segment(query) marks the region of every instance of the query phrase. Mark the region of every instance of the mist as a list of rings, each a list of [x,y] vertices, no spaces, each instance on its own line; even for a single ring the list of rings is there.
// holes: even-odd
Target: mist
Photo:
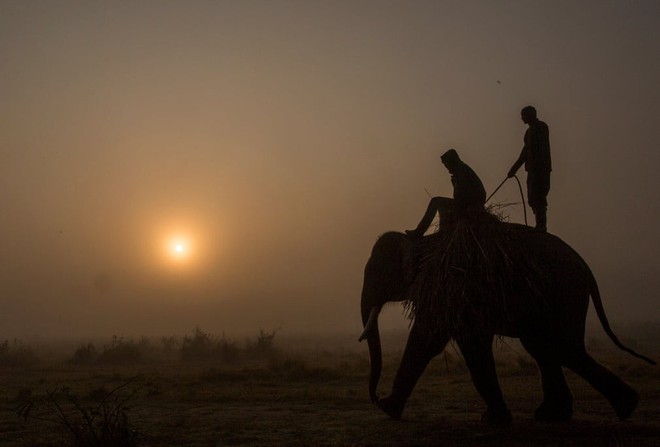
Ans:
[[[531,103],[550,128],[553,168],[548,214],[548,229],[574,247],[588,262],[598,280],[606,311],[612,323],[658,321],[660,202],[657,197],[660,162],[660,57],[660,3],[550,2],[262,2],[1,2],[0,8],[0,337],[182,334],[199,325],[210,331],[244,334],[263,328],[295,332],[360,332],[359,299],[364,265],[379,234],[413,228],[426,207],[429,195],[452,196],[452,185],[438,157],[452,147],[480,176],[489,194],[501,183],[520,150],[525,129],[518,112]],[[493,197],[513,222],[524,222],[518,187],[511,180]],[[166,252],[166,239],[183,231],[195,244],[187,262],[174,262]],[[398,306],[388,310],[383,326],[404,327],[408,324]]]

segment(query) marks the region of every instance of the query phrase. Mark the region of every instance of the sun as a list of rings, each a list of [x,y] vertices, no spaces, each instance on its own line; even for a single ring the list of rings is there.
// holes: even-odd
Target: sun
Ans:
[[[166,249],[167,253],[172,260],[177,261],[185,261],[190,259],[192,255],[192,243],[190,238],[181,236],[176,236],[171,238],[170,238],[166,245]]]
[[[153,248],[152,255],[153,266],[158,269],[163,269],[169,274],[179,273],[192,274],[201,274],[207,271],[209,259],[209,252],[212,241],[209,237],[209,232],[197,222],[193,222],[180,219],[175,220],[170,219],[155,225],[152,229],[151,245]]]

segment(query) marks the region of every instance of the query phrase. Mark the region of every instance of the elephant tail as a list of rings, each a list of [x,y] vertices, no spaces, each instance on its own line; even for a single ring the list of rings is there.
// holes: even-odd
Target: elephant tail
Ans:
[[[636,352],[619,341],[617,337],[614,333],[609,324],[602,302],[597,283],[592,273],[591,278],[590,294],[593,301],[596,312],[601,323],[606,333],[614,343],[616,346],[632,355],[653,365],[656,365],[656,362],[649,358]]]

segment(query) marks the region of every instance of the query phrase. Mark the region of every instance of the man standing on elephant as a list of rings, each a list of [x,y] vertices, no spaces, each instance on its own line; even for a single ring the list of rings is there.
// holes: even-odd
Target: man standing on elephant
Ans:
[[[433,197],[430,202],[422,219],[415,230],[406,230],[407,234],[412,237],[421,238],[429,227],[436,213],[440,213],[441,219],[450,214],[459,217],[474,217],[484,212],[486,193],[482,183],[477,174],[465,163],[460,159],[456,150],[450,149],[441,156],[441,160],[451,175],[451,180],[454,190],[453,199],[445,197]]]
[[[527,172],[527,188],[528,202],[535,215],[536,229],[547,232],[547,198],[550,188],[551,161],[549,137],[549,130],[546,124],[538,119],[536,109],[532,106],[526,106],[521,111],[521,120],[529,126],[524,136],[524,145],[519,157],[508,172],[508,178],[512,178],[523,163]]]

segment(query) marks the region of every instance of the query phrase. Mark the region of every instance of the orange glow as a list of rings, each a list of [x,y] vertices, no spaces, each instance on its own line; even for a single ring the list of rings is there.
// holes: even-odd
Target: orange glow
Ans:
[[[208,262],[209,240],[206,232],[200,225],[198,219],[188,218],[165,218],[159,223],[153,223],[149,231],[152,235],[155,251],[151,252],[151,263],[155,267],[185,271],[191,273],[203,270]]]
[[[194,245],[191,236],[176,235],[171,237],[166,241],[165,250],[167,257],[174,261],[181,262],[190,261],[194,256]]]
[[[169,252],[171,256],[175,259],[180,260],[184,260],[190,257],[191,253],[191,244],[189,238],[175,237],[171,241],[168,245]]]

